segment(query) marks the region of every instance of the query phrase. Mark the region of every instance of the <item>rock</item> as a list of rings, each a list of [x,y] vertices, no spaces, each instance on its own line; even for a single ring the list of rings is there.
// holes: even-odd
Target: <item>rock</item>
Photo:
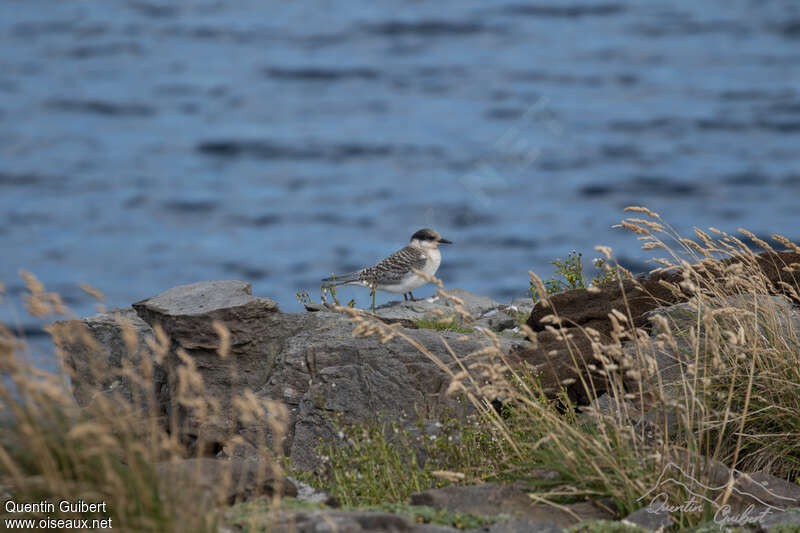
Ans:
[[[779,531],[791,531],[788,527],[794,526],[800,531],[800,510],[793,510],[791,511],[770,513],[760,521],[761,527],[768,532]]]
[[[73,395],[80,406],[87,406],[98,393],[120,393],[128,400],[132,399],[132,383],[122,372],[123,361],[138,369],[142,356],[149,358],[154,367],[152,385],[156,395],[160,412],[165,412],[167,403],[166,374],[163,368],[154,361],[147,345],[147,340],[153,337],[153,332],[149,325],[139,318],[132,308],[110,310],[81,320],[59,321],[53,324],[51,331],[54,342],[63,355],[66,366],[70,370]],[[134,345],[130,347],[125,343],[125,328],[130,328]]]
[[[608,314],[615,309],[632,318],[632,324],[639,328],[648,326],[648,313],[660,307],[685,302],[690,296],[681,285],[683,278],[680,273],[661,271],[649,277],[615,283],[592,290],[576,289],[553,295],[547,301],[536,303],[527,324],[537,335],[536,344],[516,352],[517,358],[544,372],[543,381],[547,389],[553,393],[558,390],[558,384],[565,380],[570,381],[580,375],[589,376],[588,365],[599,365],[593,354],[592,339],[586,332],[586,327],[598,332],[598,341],[607,342],[611,339],[613,326]],[[756,263],[770,283],[770,289],[776,294],[784,294],[787,290],[781,282],[796,287],[800,285],[800,274],[781,270],[785,266],[800,262],[800,254],[793,252],[766,252],[757,256]],[[737,260],[731,259],[723,261],[709,261],[697,267],[705,276],[715,278],[725,275],[724,268]],[[562,332],[572,337],[567,343],[551,331],[547,331],[545,318],[556,310],[560,319]],[[577,382],[567,386],[567,392],[573,400],[581,404],[589,403],[591,399],[585,393],[581,384]],[[604,380],[593,377],[594,387],[598,395],[605,392]],[[664,364],[679,372],[673,358],[664,360]]]
[[[332,501],[331,496],[324,491],[315,488],[308,484],[293,478],[286,478],[295,485],[297,491],[296,500],[314,503],[326,503]]]
[[[151,326],[160,325],[175,343],[186,349],[218,350],[220,340],[219,335],[211,326],[214,319],[224,323],[230,332],[232,351],[244,351],[239,348],[254,341],[262,334],[266,334],[268,339],[279,337],[287,331],[272,331],[270,321],[262,322],[279,313],[277,303],[267,298],[252,297],[251,284],[239,281],[209,281],[175,287],[158,295],[133,304],[137,314]]]
[[[673,520],[669,513],[658,511],[646,507],[638,510],[625,517],[621,522],[631,525],[640,527],[653,532],[660,532],[664,531],[672,526]]]
[[[354,325],[346,314],[321,311],[310,313],[282,313],[272,300],[251,296],[250,285],[236,281],[201,283],[178,287],[133,305],[139,315],[154,327],[158,324],[172,340],[173,348],[164,365],[168,375],[171,406],[183,441],[195,446],[201,454],[249,455],[262,445],[272,448],[275,429],[270,424],[282,419],[277,435],[286,437],[279,444],[297,469],[310,470],[319,463],[315,447],[336,440],[337,424],[373,422],[381,415],[396,421],[416,421],[417,413],[426,413],[434,418],[445,409],[462,412],[458,399],[445,394],[450,382],[449,373],[398,336],[382,344],[377,337],[353,338]],[[489,342],[476,334],[465,338],[462,333],[421,329],[400,329],[455,371],[458,367],[441,340],[445,339],[467,365],[478,359],[467,355],[485,347]],[[236,398],[246,393],[266,411],[256,417],[244,417]],[[178,376],[192,368],[200,380],[189,396],[178,385]],[[217,352],[221,340],[214,321],[230,330],[230,353],[223,359]],[[501,338],[502,349],[508,351],[521,343]],[[284,417],[279,406],[275,401],[289,408]],[[202,409],[194,406],[193,401],[200,401]]]
[[[800,508],[800,485],[773,476],[765,472],[750,473],[737,476],[736,486],[745,504],[764,505],[784,510],[794,508]]]
[[[535,345],[526,344],[515,347],[510,354],[509,361],[513,365],[527,364],[531,372],[538,376],[545,393],[553,396],[563,388],[574,403],[587,405],[591,400],[580,380],[581,375],[585,373],[588,365],[599,364],[594,358],[592,350],[592,340],[581,332],[568,332],[569,338],[565,341],[556,333],[544,331],[537,333]],[[595,376],[595,389],[599,395],[606,390],[605,381]]]
[[[548,505],[536,503],[531,499],[524,483],[517,482],[512,484],[486,483],[475,485],[456,486],[456,485],[433,489],[411,495],[409,503],[413,505],[424,505],[450,511],[483,515],[491,515],[506,514],[521,517],[537,523],[545,523],[565,528],[578,522],[569,512]],[[563,505],[582,519],[609,519],[612,515],[588,502],[581,502]]]
[[[525,312],[529,313],[532,311],[535,304],[534,300],[530,297],[525,297],[523,298],[518,298],[514,299],[511,303],[506,306],[507,310],[518,312]]]
[[[513,328],[517,326],[517,322],[515,317],[505,312],[496,309],[492,309],[481,316],[473,325],[477,327],[483,327],[498,332]]]
[[[247,414],[233,405],[234,399],[249,391],[256,391],[263,386],[288,338],[304,325],[299,321],[284,320],[275,302],[269,299],[252,297],[250,284],[239,281],[213,281],[180,286],[132,305],[139,316],[153,327],[160,326],[171,340],[173,349],[164,363],[169,379],[170,413],[182,431],[182,440],[204,453],[217,453],[239,429],[241,417]],[[263,419],[236,449],[270,446],[271,433]],[[230,334],[230,353],[224,358],[217,353],[221,343],[220,332],[215,329],[214,323],[222,324]],[[194,369],[201,380],[190,387],[190,369]],[[186,353],[187,360],[181,360],[180,352]],[[179,379],[184,372],[183,387]],[[263,403],[261,409],[269,409]]]
[[[586,408],[582,408],[583,414],[588,415],[588,420],[597,420],[597,417],[613,418],[624,423],[632,419],[637,419],[640,414],[632,402],[628,400],[612,397],[607,393],[605,393],[592,400]]]
[[[542,301],[536,304],[528,321],[528,326],[535,331],[545,331],[545,324],[542,320],[556,310],[565,327],[572,329],[583,328],[591,328],[600,333],[601,337],[610,338],[612,324],[608,316],[614,308],[627,315],[627,307],[639,328],[646,323],[645,313],[667,304],[677,303],[686,299],[681,293],[676,294],[661,284],[662,281],[675,284],[683,280],[679,273],[658,273],[649,278],[634,280],[626,280],[620,284],[615,284],[589,291],[585,289],[575,289],[556,294],[548,298],[546,306]]]
[[[162,482],[171,489],[192,491],[199,490],[203,497],[208,499],[207,504],[231,504],[237,501],[243,501],[257,495],[273,495],[276,490],[283,496],[297,496],[297,490],[291,481],[277,475],[266,461],[247,460],[239,458],[228,459],[206,458],[194,458],[157,464],[157,472]]]
[[[419,524],[414,522],[411,517],[384,512],[364,511],[339,511],[318,510],[314,511],[284,511],[279,513],[277,519],[269,529],[270,533],[424,533],[454,533],[461,530],[434,524]]]
[[[376,308],[375,314],[386,318],[416,320],[437,316],[437,312],[441,312],[443,317],[453,316],[460,317],[454,308],[458,305],[453,301],[441,296],[435,295],[431,297],[414,301],[390,302]],[[486,297],[474,294],[462,289],[447,289],[446,293],[463,301],[462,307],[471,317],[476,319],[491,310],[499,308],[500,304]]]
[[[800,507],[800,486],[762,472],[749,474],[736,470],[732,472],[726,465],[716,460],[694,454],[686,450],[672,449],[660,475],[658,483],[641,496],[641,501],[647,505],[644,509],[661,510],[661,494],[670,486],[676,484],[684,488],[695,501],[712,501],[715,508],[715,522],[726,521],[736,524],[742,517],[745,522],[765,517],[777,512]],[[723,494],[731,475],[735,479],[726,507],[717,503]],[[669,502],[682,504],[687,502]]]
[[[489,533],[529,533],[533,532],[540,533],[559,533],[565,530],[564,528],[551,522],[532,520],[528,518],[522,517],[492,524],[477,531]]]
[[[557,310],[559,315],[569,327],[591,327],[606,337],[612,329],[608,316],[613,308],[626,313],[628,308],[638,328],[645,325],[647,311],[688,300],[689,295],[678,285],[684,280],[680,272],[661,272],[654,273],[651,277],[625,281],[605,286],[592,291],[577,289],[563,292],[548,298],[548,306],[539,301],[534,308],[528,324],[535,332],[544,330],[543,318]],[[756,256],[756,263],[770,283],[772,294],[786,294],[787,290],[781,283],[786,283],[794,287],[800,286],[800,273],[782,270],[793,263],[800,263],[800,253],[784,251],[780,252],[765,252]],[[739,260],[728,259],[721,261],[708,261],[695,267],[709,278],[718,278],[726,275],[723,268]],[[667,288],[664,283],[674,285],[674,290]]]
[[[317,461],[313,446],[321,440],[330,441],[337,431],[331,422],[332,414],[336,414],[344,424],[375,420],[376,414],[382,414],[393,420],[414,422],[416,413],[429,413],[434,418],[445,410],[460,412],[463,408],[455,398],[445,396],[451,377],[430,359],[410,346],[407,341],[397,338],[381,344],[374,338],[352,338],[353,325],[339,314],[316,313],[306,318],[306,327],[290,339],[263,391],[274,397],[283,394],[283,401],[290,405],[296,414],[290,454],[294,465],[303,468],[311,468]],[[412,330],[403,329],[404,333],[426,348],[441,361],[455,370],[456,365],[443,343],[444,338],[458,354],[463,356],[482,348],[488,343],[475,336],[466,338],[462,333],[422,329]],[[508,351],[515,344],[502,338],[501,346]],[[461,357],[464,365],[478,360],[473,357]]]

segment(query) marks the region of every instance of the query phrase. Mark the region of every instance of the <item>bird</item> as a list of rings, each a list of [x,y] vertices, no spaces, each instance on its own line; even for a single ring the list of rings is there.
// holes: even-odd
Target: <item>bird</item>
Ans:
[[[409,244],[403,248],[393,253],[373,266],[339,276],[334,276],[321,280],[334,285],[360,285],[371,289],[403,294],[405,301],[415,301],[412,291],[428,283],[427,279],[415,273],[414,269],[423,272],[429,276],[434,276],[441,263],[440,244],[453,244],[452,241],[442,238],[436,230],[425,228],[417,231],[412,235]]]

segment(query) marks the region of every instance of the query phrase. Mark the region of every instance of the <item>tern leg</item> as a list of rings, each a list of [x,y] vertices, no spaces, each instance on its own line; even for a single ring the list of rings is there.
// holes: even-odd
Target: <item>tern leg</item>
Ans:
[[[404,301],[408,301],[408,298],[407,293],[403,293],[404,299]]]
[[[410,290],[408,294],[410,295],[411,302],[412,301],[416,301],[416,300],[413,296],[413,294]]]

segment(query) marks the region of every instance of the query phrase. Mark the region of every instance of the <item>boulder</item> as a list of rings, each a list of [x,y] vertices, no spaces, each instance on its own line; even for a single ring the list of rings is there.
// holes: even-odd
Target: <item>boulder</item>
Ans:
[[[652,532],[660,533],[670,528],[673,524],[673,520],[670,514],[665,512],[654,512],[654,510],[644,507],[630,514],[621,521],[624,523],[630,525],[639,527]]]
[[[645,505],[644,509],[652,514],[663,514],[661,494],[673,485],[680,485],[697,501],[713,501],[716,519],[728,520],[731,524],[738,523],[737,518],[752,518],[755,522],[774,514],[800,507],[800,485],[783,480],[762,472],[748,474],[738,470],[732,470],[721,462],[686,450],[671,449],[657,483],[641,496],[641,501]],[[734,480],[728,499],[724,506],[721,501],[731,476]]]
[[[560,508],[535,502],[530,496],[525,484],[520,482],[510,484],[492,483],[484,483],[476,485],[450,486],[429,490],[411,495],[409,502],[413,505],[423,505],[455,512],[483,515],[496,515],[505,514],[554,527],[566,528],[578,522],[574,515],[579,516],[582,520],[593,519],[609,519],[613,516],[606,511],[587,502],[565,504]]]
[[[273,435],[286,436],[280,444],[296,468],[311,469],[318,463],[315,446],[336,438],[338,424],[374,421],[379,416],[415,422],[418,412],[434,417],[444,410],[462,411],[457,399],[445,394],[450,382],[449,372],[398,336],[382,343],[377,337],[353,338],[353,324],[346,314],[322,311],[311,313],[282,313],[272,300],[252,296],[249,284],[237,281],[219,281],[180,286],[133,305],[135,310],[152,327],[160,326],[172,340],[172,349],[164,364],[168,377],[170,408],[184,441],[197,447],[202,454],[246,455],[263,446],[271,447]],[[450,368],[459,369],[443,342],[444,338],[456,352],[462,364],[470,364],[477,357],[467,355],[485,347],[489,341],[476,335],[423,329],[401,329],[406,334]],[[264,406],[261,416],[243,416],[241,397],[247,393],[252,401]],[[224,357],[217,353],[222,343],[218,326],[230,331],[229,347]],[[181,386],[179,376],[197,375],[191,390]],[[506,352],[518,343],[501,338],[501,345]],[[285,418],[280,415],[278,407],[276,401],[288,408]]]
[[[132,308],[123,308],[97,314],[81,320],[58,321],[51,326],[51,334],[70,374],[73,395],[80,406],[87,406],[98,393],[119,393],[131,401],[133,388],[130,379],[121,372],[125,362],[137,370],[142,363],[142,357],[147,357],[153,365],[152,387],[157,399],[159,412],[165,412],[167,400],[166,372],[153,358],[146,341],[154,336],[149,325],[140,318]],[[126,329],[132,334],[126,342]]]
[[[579,376],[589,377],[588,365],[601,366],[594,356],[592,341],[608,342],[612,337],[613,321],[608,317],[614,309],[631,318],[633,326],[640,328],[649,326],[650,312],[656,309],[686,302],[691,296],[682,285],[683,277],[681,273],[660,271],[649,277],[609,284],[592,290],[576,289],[553,295],[544,302],[537,302],[527,323],[537,335],[535,344],[515,352],[515,356],[543,373],[542,379],[546,389],[554,393],[564,381],[572,384],[565,387],[571,398],[581,404],[589,403],[592,399],[587,396],[580,381],[574,381]],[[769,284],[768,290],[776,294],[787,294],[786,283],[794,287],[800,286],[800,273],[783,269],[793,263],[800,263],[800,253],[787,252],[765,252],[757,256],[754,265],[762,271]],[[725,268],[738,260],[730,259],[722,261],[707,261],[695,267],[707,278],[718,278],[726,275]],[[680,373],[680,367],[672,354],[656,353],[661,356],[664,368],[676,375]],[[603,379],[593,377],[595,393],[602,394],[606,387]],[[556,313],[561,324],[552,324],[545,318]],[[546,328],[549,324],[571,338],[564,340],[560,334]],[[587,327],[598,333],[596,339],[586,332]]]

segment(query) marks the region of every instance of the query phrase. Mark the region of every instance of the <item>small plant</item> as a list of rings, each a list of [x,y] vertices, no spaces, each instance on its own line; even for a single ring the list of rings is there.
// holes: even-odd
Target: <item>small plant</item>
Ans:
[[[310,305],[316,305],[315,303],[307,291],[303,290],[296,293],[296,298],[300,304],[305,306]]]
[[[554,266],[554,276],[544,283],[548,295],[552,295],[572,289],[585,288],[586,284],[581,260],[582,254],[576,251],[571,251],[565,259],[557,259],[551,262]],[[529,293],[534,301],[538,301],[538,295],[532,280],[529,285]]]
[[[329,283],[325,284],[320,287],[321,295],[321,299],[324,304],[327,300],[326,296],[329,293],[334,302],[338,307],[340,304],[337,296],[337,292],[335,280],[335,274],[332,273],[330,278],[331,280]]]
[[[593,264],[598,273],[592,280],[591,285],[595,287],[601,287],[627,279],[633,279],[631,272],[617,264],[613,263],[602,257],[593,259]]]
[[[583,289],[589,286],[582,264],[582,254],[576,251],[571,251],[565,259],[557,259],[551,262],[554,266],[554,275],[543,283],[549,296],[573,289]],[[631,273],[619,265],[611,262],[604,258],[597,258],[592,261],[597,274],[590,281],[591,286],[600,287],[622,280],[634,278]],[[538,294],[532,281],[529,284],[529,293],[534,301],[538,301]]]

